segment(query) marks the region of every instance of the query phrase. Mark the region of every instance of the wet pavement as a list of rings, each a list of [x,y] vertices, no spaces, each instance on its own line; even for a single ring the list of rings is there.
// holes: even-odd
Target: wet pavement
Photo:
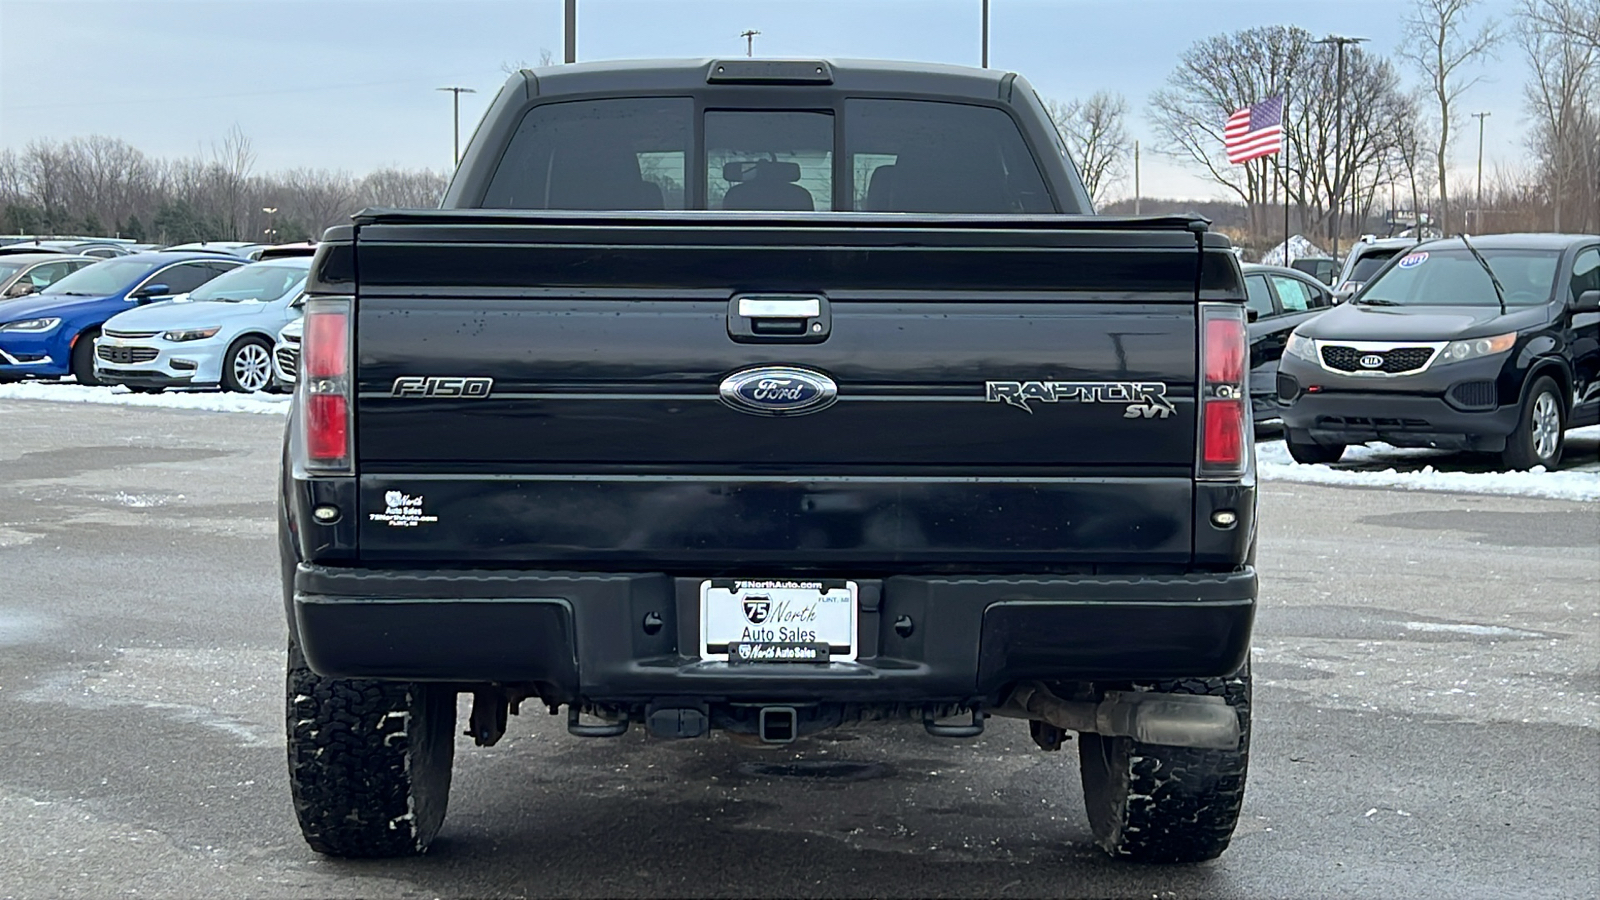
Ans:
[[[1262,597],[1254,655],[1257,717],[1249,792],[1233,848],[1214,864],[1144,868],[1109,861],[1089,844],[1072,743],[1057,754],[1035,749],[1022,722],[995,719],[979,740],[934,740],[915,725],[839,730],[772,752],[726,741],[583,740],[566,735],[563,721],[529,707],[494,749],[459,739],[450,815],[432,852],[417,860],[357,863],[319,858],[301,843],[289,805],[282,746],[282,610],[276,580],[271,501],[282,421],[274,417],[0,400],[0,897],[643,896],[1592,897],[1600,871],[1600,507],[1593,503],[1269,483],[1262,490]]]

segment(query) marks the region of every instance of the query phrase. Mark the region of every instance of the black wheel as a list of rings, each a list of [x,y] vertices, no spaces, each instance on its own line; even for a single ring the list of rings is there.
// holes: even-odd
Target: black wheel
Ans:
[[[99,329],[91,329],[80,334],[72,348],[70,364],[71,372],[80,385],[96,386],[103,383],[94,375],[94,344],[99,335]]]
[[[1081,775],[1088,816],[1095,841],[1112,856],[1143,862],[1176,863],[1197,862],[1216,858],[1228,847],[1240,813],[1245,786],[1250,735],[1251,682],[1248,666],[1229,678],[1183,680],[1149,685],[1149,689],[1167,693],[1223,696],[1240,718],[1240,744],[1233,750],[1198,749],[1144,744],[1129,738],[1082,734],[1079,749]]]
[[[234,342],[224,356],[221,377],[222,388],[231,392],[254,393],[263,390],[272,383],[273,377],[270,342],[258,336],[246,336]]]
[[[1559,464],[1564,448],[1565,408],[1559,387],[1553,379],[1541,376],[1532,385],[1527,393],[1521,409],[1517,427],[1507,439],[1507,445],[1500,458],[1505,468],[1513,470],[1527,470],[1539,465],[1553,471]]]
[[[342,857],[396,857],[423,854],[442,824],[446,811],[452,771],[456,692],[433,685],[322,677],[309,670],[296,644],[289,644],[286,701],[289,776],[293,801],[305,841],[317,852]]]
[[[1301,464],[1325,464],[1337,462],[1342,456],[1346,448],[1346,444],[1324,444],[1313,441],[1303,433],[1285,431],[1285,441],[1291,458]]]

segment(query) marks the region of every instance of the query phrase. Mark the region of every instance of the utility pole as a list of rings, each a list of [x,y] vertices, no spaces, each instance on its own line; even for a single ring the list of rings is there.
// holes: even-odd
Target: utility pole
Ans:
[[[454,165],[459,165],[460,158],[459,135],[459,97],[461,93],[476,93],[475,89],[455,86],[437,88],[438,91],[447,91],[453,93],[454,125]]]
[[[1335,116],[1335,145],[1334,150],[1333,203],[1332,253],[1334,260],[1338,259],[1339,240],[1341,223],[1343,191],[1342,174],[1342,123],[1345,100],[1344,91],[1344,71],[1345,49],[1347,45],[1363,43],[1369,39],[1331,35],[1312,43],[1337,46],[1337,70]]]
[[[576,0],[565,0],[564,13],[564,60],[566,64],[576,63]]]
[[[990,0],[982,0],[982,34],[981,67],[987,69],[989,66]]]
[[[757,30],[751,29],[739,34],[747,40],[747,57],[753,57],[753,38],[762,33]]]
[[[1478,146],[1476,204],[1477,209],[1474,218],[1474,231],[1482,232],[1481,218],[1483,210],[1482,185],[1482,174],[1484,131],[1484,121],[1491,113],[1487,111],[1470,114],[1479,121],[1479,137]]]
[[[1140,143],[1136,139],[1134,149],[1134,174],[1135,202],[1134,213],[1136,216],[1141,214],[1141,198],[1140,173]]]

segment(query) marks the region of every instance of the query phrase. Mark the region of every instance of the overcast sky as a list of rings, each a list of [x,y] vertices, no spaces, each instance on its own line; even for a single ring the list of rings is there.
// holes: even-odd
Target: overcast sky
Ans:
[[[258,172],[302,166],[363,172],[382,166],[448,168],[451,156],[450,96],[433,88],[458,84],[480,92],[462,97],[463,142],[512,63],[536,64],[542,47],[562,56],[562,0],[0,0],[0,146],[20,149],[33,139],[98,134],[118,137],[158,157],[196,154],[237,123],[254,142]],[[1178,56],[1198,38],[1257,25],[1296,24],[1312,32],[1368,37],[1377,52],[1392,55],[1400,36],[1404,0],[992,0],[991,65],[1024,73],[1045,97],[1064,100],[1111,88],[1129,99],[1131,131],[1150,149],[1153,132],[1145,117],[1147,97],[1164,84]],[[874,57],[979,65],[981,0],[579,0],[578,59],[733,56],[744,53],[742,30],[758,29],[757,56]],[[1526,64],[1508,44],[1460,103],[1462,112],[1489,111],[1484,168],[1524,165],[1522,92]],[[1227,195],[1194,172],[1147,151],[1142,175],[1145,196],[1203,198]],[[1468,119],[1452,159],[1463,172],[1476,165],[1476,124]],[[1506,21],[1513,0],[1484,0],[1482,14]]]

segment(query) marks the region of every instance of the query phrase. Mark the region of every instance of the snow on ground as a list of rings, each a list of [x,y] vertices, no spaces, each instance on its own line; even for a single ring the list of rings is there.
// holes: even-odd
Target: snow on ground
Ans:
[[[1290,457],[1282,440],[1263,441],[1257,444],[1258,472],[1262,480],[1296,482],[1353,487],[1518,495],[1563,500],[1600,501],[1600,425],[1567,432],[1567,457],[1561,471],[1501,472],[1487,471],[1483,462],[1445,451],[1402,449],[1383,444],[1350,447],[1341,461],[1333,466],[1296,464]],[[0,385],[0,400],[10,399],[260,414],[282,414],[289,408],[287,395],[171,392],[153,395],[135,394],[122,387],[90,387],[67,383],[24,382]]]
[[[1461,455],[1445,451],[1402,449],[1379,443],[1349,447],[1341,461],[1333,466],[1297,464],[1291,459],[1282,440],[1263,442],[1257,444],[1258,471],[1260,479],[1353,487],[1383,487],[1416,490],[1515,495],[1563,500],[1600,501],[1600,461],[1596,461],[1596,442],[1600,440],[1600,425],[1568,431],[1567,454],[1561,471],[1547,472],[1541,467],[1529,472],[1461,471],[1472,463],[1463,463]],[[1440,470],[1427,460],[1434,460],[1450,469]]]
[[[288,408],[288,396],[267,394],[250,395],[218,392],[206,393],[169,391],[158,394],[136,394],[122,387],[88,386],[66,383],[21,382],[0,385],[0,399],[31,400],[225,412],[268,414],[283,414]]]

